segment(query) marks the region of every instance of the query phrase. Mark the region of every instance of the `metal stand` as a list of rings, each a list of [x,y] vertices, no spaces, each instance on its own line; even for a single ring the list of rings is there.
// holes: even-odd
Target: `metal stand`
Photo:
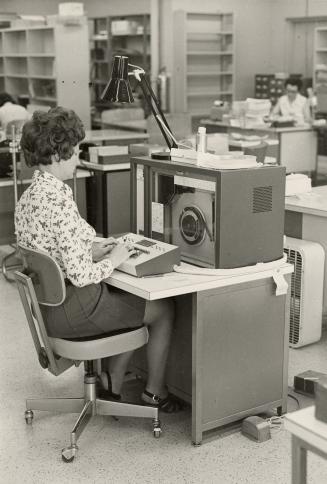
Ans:
[[[9,145],[9,150],[12,155],[13,169],[13,175],[14,197],[14,210],[17,204],[18,198],[18,188],[17,183],[18,185],[17,172],[17,154],[19,151],[19,141],[16,137],[16,127],[13,123],[11,133],[12,139]],[[18,267],[14,265],[7,267],[7,263],[10,259],[15,257],[19,258],[17,245],[15,242],[15,250],[11,253],[4,257],[2,261],[2,272],[5,278],[9,282],[15,282],[14,277],[9,276],[8,270],[13,269]]]

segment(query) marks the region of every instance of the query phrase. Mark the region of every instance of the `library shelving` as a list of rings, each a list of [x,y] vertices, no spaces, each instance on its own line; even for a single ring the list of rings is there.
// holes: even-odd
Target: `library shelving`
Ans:
[[[90,18],[91,67],[92,95],[92,104],[99,110],[112,106],[101,101],[101,95],[111,73],[113,55],[128,55],[130,63],[142,67],[150,76],[151,60],[151,47],[150,14],[138,14],[140,15],[112,16]],[[137,85],[131,77],[131,85],[134,90],[138,90]]]
[[[77,21],[71,22],[58,18],[52,20],[50,25],[29,26],[17,28],[0,29],[0,89],[7,92],[15,97],[23,96],[28,98],[31,104],[52,107],[59,105],[64,107],[73,109],[80,117],[87,128],[90,127],[89,61],[88,42],[88,31],[86,17],[80,17]]]
[[[231,103],[234,97],[234,67],[235,63],[233,13],[216,13],[190,12],[179,10],[174,13],[174,42],[173,85],[173,103],[175,112],[188,112],[195,116],[205,115],[209,113],[214,100],[220,100]]]

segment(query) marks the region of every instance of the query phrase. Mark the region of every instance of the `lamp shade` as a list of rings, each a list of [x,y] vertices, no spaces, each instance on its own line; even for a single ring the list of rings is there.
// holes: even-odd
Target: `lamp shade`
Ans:
[[[134,102],[131,88],[129,83],[128,76],[128,57],[124,56],[115,56],[113,63],[111,78],[105,88],[101,96],[101,99],[111,102],[115,102],[130,103]]]

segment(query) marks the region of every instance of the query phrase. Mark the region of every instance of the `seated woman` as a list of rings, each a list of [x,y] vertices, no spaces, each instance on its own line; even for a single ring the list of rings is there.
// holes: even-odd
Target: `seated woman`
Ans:
[[[155,405],[167,412],[179,411],[183,406],[167,392],[164,377],[174,318],[174,308],[172,300],[167,299],[148,302],[123,291],[110,287],[102,281],[110,275],[114,269],[131,256],[134,251],[128,245],[119,243],[111,237],[101,242],[95,242],[96,231],[80,216],[70,188],[62,181],[71,178],[78,160],[78,144],[85,136],[83,125],[77,115],[72,110],[56,107],[46,112],[35,112],[31,120],[26,122],[23,128],[21,146],[27,165],[39,167],[34,173],[32,183],[22,195],[16,207],[15,222],[17,241],[28,247],[45,251],[57,261],[63,272],[66,284],[66,298],[63,304],[57,307],[42,307],[49,336],[72,339],[105,335],[112,332],[119,332],[146,324],[149,331],[149,341],[147,346],[148,378],[145,389],[141,397],[145,403]],[[124,377],[131,354],[129,352],[103,360],[100,384],[101,397],[106,390],[106,398],[119,400]]]

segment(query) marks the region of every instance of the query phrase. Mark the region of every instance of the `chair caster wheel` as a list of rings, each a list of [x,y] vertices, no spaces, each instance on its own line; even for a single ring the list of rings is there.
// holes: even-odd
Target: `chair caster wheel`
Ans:
[[[157,428],[154,428],[153,432],[154,438],[160,438],[162,431],[160,427],[155,427]]]
[[[161,424],[159,419],[154,419],[153,422],[153,432],[154,438],[160,438],[162,432],[161,428]]]
[[[26,424],[32,424],[32,423],[34,416],[33,411],[31,410],[26,410],[25,413],[25,418]]]
[[[76,445],[72,445],[74,446],[65,447],[67,448],[62,449],[62,459],[65,463],[69,463],[73,462],[77,452],[77,448],[78,449]]]

